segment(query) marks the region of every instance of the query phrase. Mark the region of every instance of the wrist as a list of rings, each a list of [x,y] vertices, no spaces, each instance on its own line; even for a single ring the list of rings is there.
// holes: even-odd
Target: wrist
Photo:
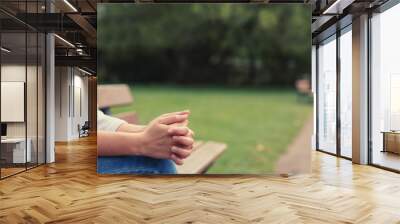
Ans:
[[[136,133],[135,136],[136,138],[131,140],[133,144],[131,144],[132,148],[132,152],[133,151],[135,155],[140,156],[146,156],[146,149],[149,142],[146,134],[144,133],[146,132],[142,132],[140,133]]]

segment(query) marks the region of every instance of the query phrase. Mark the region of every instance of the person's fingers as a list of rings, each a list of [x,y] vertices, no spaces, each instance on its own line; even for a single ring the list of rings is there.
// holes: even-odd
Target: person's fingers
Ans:
[[[180,123],[179,124],[179,125],[184,126],[188,126],[189,124],[189,119],[186,119],[186,120]]]
[[[187,133],[185,135],[181,135],[181,136],[190,137],[188,138],[193,138],[194,134],[194,132],[192,130],[188,129]]]
[[[172,152],[176,155],[181,159],[187,158],[190,154],[191,154],[192,150],[185,149],[174,146],[171,148],[171,152]]]
[[[184,136],[174,136],[172,137],[175,144],[178,145],[183,146],[183,148],[191,148],[193,146],[194,140],[192,138]]]
[[[160,118],[159,123],[163,124],[168,125],[176,123],[180,123],[185,121],[188,117],[188,115],[186,114],[184,115],[173,115]]]
[[[185,136],[189,133],[189,129],[186,127],[172,127],[168,129],[168,133],[171,135],[176,136]]]
[[[195,136],[195,132],[193,130],[189,129],[188,130],[188,134],[186,136],[190,137]]]
[[[180,111],[168,113],[161,115],[161,117],[163,117],[175,115],[183,115],[190,114],[190,111],[188,110],[183,110],[185,111]]]
[[[189,124],[189,119],[186,119],[186,120],[180,123],[175,123],[170,125],[172,126],[176,126],[177,127],[184,126],[188,126]]]
[[[183,165],[184,161],[183,163],[183,159],[178,158],[175,154],[171,154],[171,158],[174,162],[175,164],[179,165]]]

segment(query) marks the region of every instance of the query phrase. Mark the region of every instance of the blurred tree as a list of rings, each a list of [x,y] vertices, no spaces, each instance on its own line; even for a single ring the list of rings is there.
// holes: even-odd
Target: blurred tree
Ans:
[[[105,82],[202,84],[241,85],[257,86],[270,85],[293,85],[295,79],[305,74],[310,74],[311,64],[311,46],[310,27],[311,15],[309,7],[305,5],[230,4],[144,4],[140,5],[128,4],[105,4],[99,5],[98,28],[98,38],[99,82]]]

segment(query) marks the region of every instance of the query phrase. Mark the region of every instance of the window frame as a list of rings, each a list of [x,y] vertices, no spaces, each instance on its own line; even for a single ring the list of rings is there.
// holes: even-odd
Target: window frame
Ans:
[[[47,37],[47,33],[37,29],[22,21],[5,11],[1,11],[12,19],[21,24],[21,30],[15,31],[15,33],[20,33],[25,35],[25,44],[24,48],[25,54],[24,58],[25,62],[25,83],[24,122],[24,126],[25,132],[24,136],[25,142],[25,164],[24,169],[8,175],[3,175],[2,170],[3,169],[0,165],[0,180],[2,180],[45,164],[47,163],[47,109],[47,60],[47,46],[48,42]],[[36,92],[34,93],[36,96],[36,123],[36,135],[32,138],[36,138],[37,143],[36,148],[36,163],[28,165],[27,159],[28,127],[27,104],[27,85],[28,81],[27,77],[28,73],[28,34],[32,34],[36,36],[36,45],[35,49],[36,55],[35,68],[36,82]],[[39,83],[38,79],[39,73],[38,69],[39,63],[39,36],[43,36],[40,39],[42,46],[41,53],[44,53],[41,56],[44,63],[42,63],[42,82],[44,90],[42,93],[43,98],[42,101],[43,116],[39,118]],[[43,122],[43,139],[42,152],[45,154],[41,155],[43,162],[39,162],[39,120]],[[3,65],[1,52],[0,54],[0,82],[2,81],[1,68]],[[0,29],[0,47],[2,44],[2,33],[9,33]],[[0,157],[1,155],[1,143],[0,145]],[[40,4],[38,0],[34,3]],[[25,11],[27,11],[27,7],[25,4]],[[38,5],[35,10],[39,10]],[[47,13],[47,6],[46,11]]]
[[[385,170],[397,173],[400,173],[400,169],[396,169],[379,164],[373,162],[373,149],[374,151],[373,142],[373,125],[372,127],[373,120],[372,105],[373,107],[372,96],[373,92],[372,83],[373,76],[372,71],[372,57],[373,53],[372,48],[373,48],[372,21],[374,17],[374,14],[381,14],[390,9],[400,4],[400,0],[388,0],[383,4],[378,7],[368,11],[368,35],[367,33],[368,43],[368,91],[367,89],[368,95],[368,109],[367,113],[368,119],[368,126],[367,124],[368,132],[368,165],[379,168]]]
[[[348,28],[352,26],[351,16],[346,16],[340,20],[336,23],[331,26],[337,28],[338,22],[341,27],[336,29],[336,32],[324,36],[323,38],[319,39],[316,45],[316,100],[316,140],[316,150],[318,151],[349,160],[353,158],[342,155],[341,151],[341,126],[340,109],[340,105],[341,101],[340,96],[341,69],[340,64],[341,57],[340,52],[340,40],[341,36],[348,32],[352,32],[352,28]],[[319,50],[320,44],[327,41],[336,41],[336,104],[336,149],[335,153],[330,152],[321,148],[320,149],[319,136],[319,132],[320,128],[319,121],[319,114],[320,110],[319,105],[319,98],[320,94],[319,89],[320,80],[319,67]],[[328,39],[333,37],[332,36],[336,37],[331,40]]]

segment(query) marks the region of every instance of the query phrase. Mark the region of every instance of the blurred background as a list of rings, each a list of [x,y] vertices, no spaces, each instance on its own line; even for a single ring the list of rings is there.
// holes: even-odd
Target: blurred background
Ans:
[[[209,169],[207,173],[268,173],[273,172],[282,158],[288,155],[289,146],[295,141],[303,127],[312,115],[312,101],[310,89],[311,65],[311,33],[310,29],[311,11],[308,5],[224,4],[98,4],[98,84],[128,83],[134,102],[126,105],[111,108],[112,113],[135,111],[139,123],[146,123],[159,114],[177,110],[190,109],[192,113],[190,126],[196,133],[196,139],[217,141],[227,144],[227,148]],[[289,161],[300,163],[298,156]],[[306,157],[309,149],[302,149]]]

